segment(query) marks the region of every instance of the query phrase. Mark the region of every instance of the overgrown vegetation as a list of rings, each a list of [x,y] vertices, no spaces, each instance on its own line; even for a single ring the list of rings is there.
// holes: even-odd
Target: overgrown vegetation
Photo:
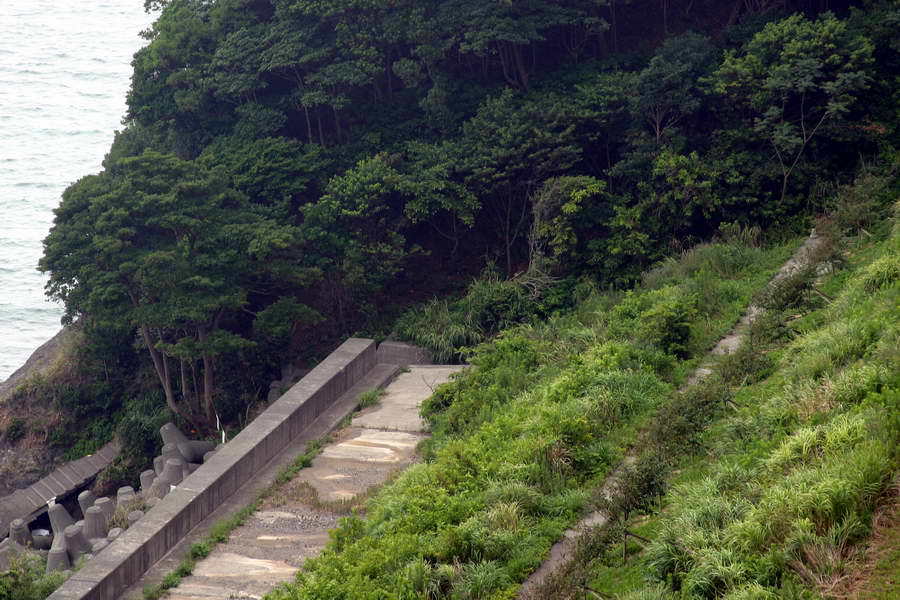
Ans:
[[[768,312],[755,322],[737,353],[724,357],[709,380],[678,395],[648,426],[637,468],[625,473],[620,506],[606,506],[616,526],[586,535],[576,561],[547,582],[538,597],[582,598],[586,590],[605,596],[628,598],[788,598],[839,597],[863,567],[866,542],[872,530],[873,516],[896,502],[900,436],[898,335],[900,280],[893,271],[900,246],[900,193],[895,162],[862,172],[855,185],[837,192],[864,199],[871,212],[867,232],[839,209],[831,217],[842,224],[838,241],[849,253],[842,270],[802,269],[758,297],[766,300]],[[646,539],[629,545],[631,553],[640,555],[623,564],[622,527]],[[834,205],[853,208],[847,197]]]
[[[722,242],[697,248],[685,254],[684,260],[661,266],[648,283],[626,294],[593,292],[568,313],[504,330],[494,341],[481,344],[465,352],[472,366],[452,383],[439,388],[422,409],[434,433],[423,449],[426,462],[410,468],[366,503],[366,515],[343,519],[324,555],[307,562],[296,583],[271,593],[271,598],[508,598],[522,578],[537,566],[550,545],[590,502],[590,490],[618,463],[640,424],[665,402],[684,373],[683,362],[706,352],[714,340],[730,328],[742,308],[790,251],[784,245],[766,249]]]
[[[0,600],[43,600],[53,592],[66,578],[66,574],[60,573],[45,574],[45,559],[38,554],[31,552],[25,552],[12,557],[10,561],[10,569],[0,572]]]
[[[428,347],[440,361],[469,360],[473,367],[423,407],[434,433],[419,464],[370,499],[366,515],[344,519],[327,552],[273,598],[507,598],[584,507],[603,503],[615,525],[584,542],[577,569],[557,581],[560,598],[615,581],[612,593],[748,598],[803,594],[844,570],[895,464],[896,352],[897,247],[883,210],[896,199],[900,8],[891,0],[819,2],[533,0],[526,2],[424,0],[366,3],[349,0],[146,0],[160,12],[136,58],[126,120],[99,172],[66,189],[39,267],[49,275],[48,291],[84,329],[81,379],[33,387],[22,399],[55,404],[64,423],[59,444],[84,452],[119,430],[135,457],[156,444],[148,435],[169,412],[202,434],[218,421],[235,425],[268,388],[285,357],[310,358],[339,337],[379,328],[409,307],[391,333]],[[752,296],[765,310],[742,347],[700,386],[674,393],[712,344],[736,322]],[[827,269],[808,268],[763,290],[763,282],[788,254],[788,244],[824,210],[830,217],[814,222],[829,241],[819,257]],[[604,503],[589,494],[638,440],[643,454],[623,472],[622,495]],[[637,557],[618,579],[609,566],[616,542]],[[27,439],[35,427],[11,422],[3,438]]]
[[[65,303],[67,319],[81,319],[109,394],[77,393],[79,408],[101,414],[109,421],[92,436],[102,438],[122,419],[126,399],[156,388],[170,413],[202,433],[219,421],[234,425],[265,392],[285,359],[314,358],[322,348],[351,333],[381,328],[406,307],[466,286],[471,277],[493,264],[459,301],[435,300],[400,322],[395,332],[425,344],[446,361],[510,325],[569,309],[581,289],[629,286],[648,265],[712,237],[723,224],[798,232],[825,203],[819,189],[847,182],[861,155],[868,157],[897,141],[895,80],[900,62],[891,24],[898,21],[897,7],[889,1],[831,3],[835,14],[807,1],[662,3],[639,0],[620,6],[577,0],[542,0],[524,4],[405,0],[377,6],[346,0],[325,2],[153,0],[146,7],[161,10],[135,60],[125,128],[117,136],[100,173],[80,179],[65,192],[41,262],[51,296]],[[679,313],[646,315],[658,327],[678,329]],[[666,351],[687,355],[674,338]]]

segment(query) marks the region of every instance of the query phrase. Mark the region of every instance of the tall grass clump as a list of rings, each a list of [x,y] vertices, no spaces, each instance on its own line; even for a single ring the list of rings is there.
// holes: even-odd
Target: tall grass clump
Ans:
[[[395,326],[398,336],[430,349],[436,362],[458,362],[463,356],[464,349],[477,344],[500,331],[528,319],[537,314],[536,308],[528,289],[515,280],[502,280],[495,271],[489,270],[471,283],[463,296],[455,301],[435,299],[403,315]]]
[[[773,449],[758,466],[733,476],[725,465],[715,467],[710,476],[672,491],[668,503],[677,509],[664,520],[660,533],[647,549],[645,561],[649,572],[674,591],[683,589],[693,597],[714,598],[749,585],[760,586],[772,594],[796,574],[810,581],[843,575],[828,558],[847,556],[847,545],[861,538],[866,529],[854,528],[854,535],[847,536],[848,523],[864,523],[878,498],[888,486],[896,464],[899,435],[873,421],[878,411],[871,410],[843,416],[826,425],[801,429]]]
[[[780,348],[778,336],[761,337],[760,349],[773,349],[759,378],[743,378],[737,361],[746,362],[750,356],[721,363],[723,381],[732,386],[733,410],[708,421],[712,428],[693,437],[701,447],[711,447],[717,460],[702,470],[705,475],[691,478],[669,490],[656,536],[643,553],[643,569],[670,593],[700,598],[750,598],[803,597],[803,588],[827,592],[857,568],[862,542],[868,534],[871,515],[897,476],[900,461],[900,359],[888,349],[895,342],[900,313],[900,277],[895,276],[896,251],[900,233],[896,230],[888,239],[861,250],[862,262],[833,280],[839,285],[835,299],[819,307],[801,302],[802,291],[829,280],[801,273],[802,285],[791,284],[790,292],[768,290],[772,310],[784,319],[784,308],[802,313],[794,339]],[[649,433],[659,446],[682,434],[675,416]],[[676,401],[665,409],[688,413],[698,405]]]

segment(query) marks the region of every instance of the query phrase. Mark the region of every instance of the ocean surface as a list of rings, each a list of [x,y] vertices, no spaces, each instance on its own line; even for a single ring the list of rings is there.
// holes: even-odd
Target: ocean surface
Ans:
[[[153,16],[144,13],[142,0],[0,0],[0,381],[21,366],[31,353],[60,329],[61,306],[48,302],[43,293],[45,278],[35,269],[42,252],[42,240],[47,234],[64,188],[84,175],[97,172],[125,111],[125,98],[130,82],[132,54],[146,42],[137,35],[152,22]]]

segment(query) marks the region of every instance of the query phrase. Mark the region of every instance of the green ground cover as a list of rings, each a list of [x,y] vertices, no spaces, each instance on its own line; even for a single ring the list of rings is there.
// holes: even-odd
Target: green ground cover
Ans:
[[[642,285],[627,293],[591,293],[566,314],[505,330],[496,340],[467,351],[472,367],[434,395],[422,409],[432,426],[433,436],[423,449],[426,461],[407,470],[368,502],[365,514],[343,519],[322,557],[307,562],[297,581],[269,594],[275,600],[318,598],[512,598],[519,582],[540,563],[551,545],[592,501],[590,493],[620,459],[643,423],[668,400],[690,364],[731,328],[754,292],[761,288],[790,253],[796,242],[763,249],[731,241],[698,247],[648,273]]]
[[[900,229],[894,217],[880,224],[881,233],[865,234],[852,243],[842,270],[819,276],[813,293],[802,294],[802,300],[761,320],[737,355],[766,357],[763,361],[744,361],[743,378],[722,378],[737,371],[735,358],[724,358],[713,378],[731,401],[696,438],[696,445],[681,454],[682,459],[663,486],[668,493],[624,524],[652,541],[634,545],[629,563],[623,564],[620,540],[607,538],[583,555],[580,567],[569,570],[569,580],[577,572],[585,586],[601,597],[654,599],[695,598],[761,599],[833,597],[861,566],[875,511],[896,499],[890,489],[898,484],[900,429]],[[896,576],[882,569],[876,573],[888,597],[897,597]],[[570,587],[560,597],[582,597],[583,590]],[[650,442],[646,454],[656,452]]]

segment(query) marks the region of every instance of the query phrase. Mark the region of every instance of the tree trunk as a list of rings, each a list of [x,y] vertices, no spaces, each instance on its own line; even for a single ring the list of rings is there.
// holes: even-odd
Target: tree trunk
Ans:
[[[616,5],[616,0],[610,0],[610,5],[612,32],[613,48],[613,52],[618,53],[618,35]]]
[[[214,389],[214,357],[210,355],[203,355],[202,359],[204,366],[203,380],[204,394],[204,400],[206,416],[209,423],[214,423],[216,416],[213,393]]]
[[[207,422],[211,424],[215,421],[216,414],[214,403],[214,356],[205,352],[201,357],[203,365],[203,404]],[[199,341],[202,345],[208,340],[208,333],[205,326],[200,326],[197,331]]]
[[[308,139],[308,143],[312,144],[314,143],[313,136],[313,132],[309,112],[308,106],[304,105],[303,108],[307,127]]]
[[[336,107],[332,106],[338,142],[340,143],[342,139],[342,132],[339,115]]]
[[[184,359],[179,359],[180,373],[180,378],[182,393],[186,404],[193,410],[193,396],[190,392],[187,378],[186,367]]]
[[[519,81],[522,89],[527,91],[529,86],[529,74],[523,59],[521,49],[519,45],[513,45],[512,50]]]
[[[191,414],[184,411],[176,402],[170,379],[167,361],[165,355],[155,348],[148,326],[141,324],[140,329],[143,340],[149,351],[154,367],[164,391],[167,406],[175,414],[177,414],[196,427],[197,423]]]
[[[503,76],[507,83],[514,87],[518,87],[518,83],[516,79],[509,71],[509,42],[504,42],[499,45],[499,50],[498,54],[500,58]]]
[[[727,21],[725,25],[726,29],[736,24],[741,16],[742,10],[746,0],[737,0],[734,4],[730,13]]]
[[[661,0],[662,15],[663,21],[663,32],[665,36],[668,36],[668,0]]]
[[[197,372],[197,368],[196,361],[192,360],[190,363],[191,373],[191,379],[193,395],[195,399],[196,405],[195,413],[200,411],[199,403],[199,394],[200,386],[198,381]]]

